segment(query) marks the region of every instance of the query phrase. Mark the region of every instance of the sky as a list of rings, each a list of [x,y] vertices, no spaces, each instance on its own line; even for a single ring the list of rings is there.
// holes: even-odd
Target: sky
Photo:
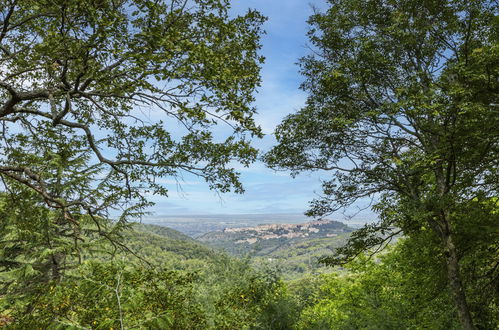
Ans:
[[[306,21],[313,12],[313,7],[324,8],[324,1],[318,0],[305,1],[301,0],[232,0],[232,15],[242,14],[251,8],[259,11],[269,18],[264,25],[266,33],[262,38],[262,46],[261,53],[266,59],[261,71],[262,85],[257,92],[255,105],[258,111],[255,118],[265,134],[263,139],[255,142],[254,146],[263,151],[268,150],[276,142],[272,132],[285,116],[300,109],[305,104],[306,94],[298,88],[302,80],[297,63],[299,58],[309,53],[308,43],[306,35],[308,28]],[[265,167],[260,161],[248,168],[236,167],[241,173],[241,180],[246,191],[243,195],[229,193],[220,195],[209,190],[203,180],[187,178],[178,185],[175,181],[163,180],[170,190],[170,197],[151,197],[156,204],[151,210],[156,216],[166,215],[225,214],[304,213],[308,208],[309,202],[321,192],[321,179],[328,179],[315,174],[301,174],[293,179],[288,173],[276,172]]]

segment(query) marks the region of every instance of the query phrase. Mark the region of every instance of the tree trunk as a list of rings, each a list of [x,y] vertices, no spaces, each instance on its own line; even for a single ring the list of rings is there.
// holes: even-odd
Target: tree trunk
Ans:
[[[51,280],[58,281],[56,282],[60,281],[61,277],[61,268],[64,257],[64,255],[60,253],[59,253],[52,255],[51,274]]]
[[[445,255],[448,279],[450,291],[455,305],[462,328],[466,330],[475,330],[471,315],[466,298],[464,287],[461,279],[461,275],[456,247],[454,243],[453,238],[450,216],[449,206],[445,203],[448,199],[447,195],[451,188],[448,178],[448,172],[452,167],[442,163],[436,167],[435,177],[437,185],[438,201],[440,203],[440,208],[435,217],[439,219],[438,230],[442,238]],[[441,157],[444,159],[451,159],[454,157]],[[438,145],[438,141],[434,144]]]
[[[469,330],[476,329],[473,324],[471,314],[467,303],[464,289],[461,278],[456,248],[453,241],[451,233],[447,231],[444,235],[444,239],[447,271],[451,294],[453,295],[454,303],[457,308],[458,315],[463,329]]]

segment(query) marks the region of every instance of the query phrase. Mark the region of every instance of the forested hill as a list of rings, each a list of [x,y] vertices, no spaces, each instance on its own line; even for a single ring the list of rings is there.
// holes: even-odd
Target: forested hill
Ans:
[[[172,267],[179,268],[179,261],[215,259],[220,253],[173,229],[156,225],[142,224],[137,223],[133,225],[131,229],[125,233],[125,245],[133,251],[150,262],[164,266],[171,264]]]
[[[319,258],[331,254],[339,247],[346,243],[352,228],[340,222],[326,220],[324,221],[315,221],[299,224],[277,224],[240,228],[228,228],[223,231],[207,233],[197,240],[170,228],[156,225],[142,224],[134,224],[131,229],[125,233],[125,244],[133,251],[154,265],[170,267],[174,269],[186,269],[195,264],[210,262],[218,262],[226,252],[236,257],[250,257],[251,264],[258,267],[268,263],[287,279],[301,278],[307,274],[328,272],[332,270],[319,263]]]
[[[179,240],[190,241],[194,242],[195,240],[188,236],[172,228],[153,224],[137,223],[133,225],[134,230],[141,232],[153,233],[154,234],[172,239]]]

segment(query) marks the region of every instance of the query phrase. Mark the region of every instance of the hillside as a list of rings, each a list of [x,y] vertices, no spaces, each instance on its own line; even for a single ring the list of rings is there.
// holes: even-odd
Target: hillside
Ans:
[[[132,226],[132,229],[125,233],[125,245],[133,251],[144,258],[151,263],[164,266],[169,266],[173,268],[184,268],[184,264],[190,260],[200,260],[211,261],[219,255],[219,253],[189,237],[173,229],[156,225],[142,224],[137,223]]]
[[[151,233],[164,237],[171,239],[195,242],[195,240],[179,231],[166,226],[150,224],[138,223],[133,224],[133,228],[135,231]]]
[[[353,229],[340,222],[328,220],[319,220],[298,224],[274,224],[243,228],[227,228],[222,231],[211,232],[203,235],[198,238],[199,241],[214,247],[221,248],[234,255],[244,255],[249,254],[257,256],[265,256],[293,243],[295,243],[316,238],[334,238],[338,236],[352,231]]]
[[[195,264],[200,267],[202,263],[210,263],[221,257],[224,251],[236,257],[249,257],[252,264],[259,267],[271,267],[277,270],[287,279],[300,278],[308,274],[330,272],[331,268],[326,267],[318,262],[320,257],[333,254],[335,249],[346,243],[349,234],[353,229],[340,222],[328,220],[322,220],[296,224],[268,224],[242,228],[227,228],[221,231],[212,232],[205,234],[196,240],[171,228],[156,225],[144,224],[134,224],[133,229],[126,234],[126,245],[153,264],[171,267],[177,269],[186,269]]]
[[[227,228],[222,231],[208,233],[198,238],[199,241],[213,247],[224,250],[235,256],[250,256],[254,265],[270,266],[280,271],[285,278],[296,278],[311,273],[321,273],[331,270],[318,263],[319,257],[332,254],[336,248],[344,244],[349,234],[353,229],[340,222],[329,220],[322,220],[296,224],[282,224],[262,225],[245,228]]]

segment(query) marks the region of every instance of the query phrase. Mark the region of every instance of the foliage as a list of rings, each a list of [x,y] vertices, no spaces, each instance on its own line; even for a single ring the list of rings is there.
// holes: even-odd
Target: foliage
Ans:
[[[34,327],[51,328],[86,327],[107,329],[120,327],[123,321],[124,328],[207,329],[263,328],[268,324],[292,324],[288,314],[294,306],[284,293],[285,288],[276,271],[271,269],[254,269],[248,261],[237,260],[210,249],[175,231],[154,226],[136,224],[123,232],[123,241],[136,255],[120,251],[114,256],[109,254],[111,243],[107,240],[102,241],[101,249],[84,250],[81,257],[83,264],[66,271],[64,276],[57,281],[37,278],[31,281],[23,277],[15,277],[19,284],[10,284],[0,294],[0,306],[3,310],[2,317],[6,318],[12,327],[21,329]],[[75,261],[68,255],[68,262]],[[120,300],[121,308],[118,304],[118,294]]]
[[[468,304],[463,285],[462,263],[468,251],[463,244],[471,239],[457,239],[459,228],[465,227],[466,214],[474,213],[482,220],[496,216],[488,210],[470,205],[484,203],[497,197],[498,122],[497,101],[499,66],[497,8],[494,1],[429,1],[331,0],[327,12],[314,14],[309,21],[311,28],[309,36],[314,48],[313,54],[300,60],[302,71],[306,78],[302,88],[309,93],[306,106],[298,112],[287,117],[275,131],[279,144],[264,157],[271,167],[292,171],[294,175],[302,171],[332,171],[331,179],[323,183],[323,196],[313,201],[308,215],[324,216],[364,198],[377,199],[374,210],[380,213],[380,223],[369,225],[353,234],[349,244],[334,256],[324,259],[328,264],[341,264],[370,248],[381,247],[394,235],[401,231],[410,238],[425,230],[432,230],[440,240],[440,252],[445,254],[449,289],[453,294],[456,309],[464,328],[474,328]],[[482,247],[494,244],[494,238],[480,242]],[[473,222],[480,228],[485,224]],[[491,267],[498,264],[492,260]]]
[[[229,164],[239,162],[247,166],[255,159],[257,151],[249,145],[252,137],[262,135],[253,120],[253,92],[260,82],[259,67],[263,59],[258,53],[263,16],[251,10],[240,16],[229,15],[229,0],[195,1],[106,0],[100,1],[5,0],[0,5],[0,169],[0,178],[4,188],[0,197],[0,212],[3,220],[0,226],[0,274],[2,303],[24,315],[33,312],[33,300],[48,283],[61,282],[61,290],[76,290],[75,304],[80,304],[78,294],[83,288],[65,278],[65,274],[84,260],[107,259],[106,255],[129,249],[123,242],[127,220],[139,217],[150,204],[146,197],[153,194],[167,196],[168,188],[159,178],[168,177],[179,183],[185,174],[204,178],[210,188],[222,192],[243,190],[236,171]],[[191,242],[189,248],[174,249],[173,241],[162,256],[168,258],[182,252],[187,255],[210,253]],[[217,125],[227,126],[227,134],[212,134]],[[100,245],[101,237],[109,241]]]
[[[235,262],[227,257],[225,260],[219,260],[209,271],[217,275],[213,276],[204,274],[207,278],[206,286],[201,288],[201,297],[207,303],[207,307],[211,312],[213,316],[213,322],[211,326],[215,329],[229,329],[240,328],[245,329],[255,327],[259,328],[259,320],[266,309],[272,302],[275,294],[278,294],[281,283],[275,273],[270,271],[258,271],[252,270],[248,261],[244,262]]]
[[[269,319],[277,320],[274,307],[279,301],[279,293],[282,289],[282,284],[270,274],[255,271],[239,261],[219,258],[217,262],[208,266],[206,273],[201,270],[194,272],[149,269],[133,263],[116,262],[88,261],[73,274],[60,283],[50,283],[40,288],[30,314],[18,313],[14,309],[9,315],[14,319],[13,328],[38,327],[65,328],[69,327],[118,328],[123,324],[125,328],[199,329],[263,328]]]
[[[150,225],[137,224],[133,224],[130,230],[124,231],[122,241],[124,245],[132,251],[138,256],[155,266],[168,267],[179,269],[183,267],[188,267],[188,264],[196,261],[193,260],[202,260],[206,262],[217,259],[221,254],[205,246],[189,237],[169,228]],[[126,256],[126,252],[121,254]]]
[[[393,250],[380,257],[380,263],[365,260],[358,260],[349,266],[350,272],[341,274],[324,275],[325,282],[322,286],[320,298],[316,300],[314,305],[305,309],[298,324],[299,329],[402,329],[421,328],[444,329],[461,329],[453,316],[454,312],[448,291],[444,290],[445,286],[445,273],[441,272],[437,265],[442,263],[441,256],[435,258],[436,247],[418,247],[416,256],[413,250],[415,247],[411,240],[405,240]]]
[[[297,327],[301,329],[419,329],[423,328],[436,329],[463,329],[455,316],[455,307],[449,291],[445,289],[447,285],[447,275],[445,269],[445,257],[440,251],[438,238],[429,230],[415,237],[402,239],[395,245],[385,251],[376,261],[363,256],[347,265],[349,272],[339,274],[323,275],[323,283],[312,304],[303,310]],[[467,287],[472,290],[485,290],[493,292],[470,295],[470,305],[475,315],[477,329],[492,329],[497,323],[497,298],[494,293],[494,288],[486,288],[477,279],[467,278],[469,282]],[[463,260],[464,265],[472,260]],[[485,314],[478,314],[481,309]]]
[[[41,200],[38,194],[21,186],[18,191],[0,195],[0,216],[2,220],[0,227],[0,295],[10,305],[29,313],[31,306],[30,301],[38,292],[38,287],[52,281],[59,281],[66,271],[72,269],[88,255],[103,249],[102,237],[97,234],[99,231],[88,217],[80,216],[78,226],[71,222],[61,221],[61,212],[54,211],[40,205]],[[71,231],[77,231],[81,241],[77,243]],[[106,226],[106,222],[102,222],[102,227]],[[108,235],[113,235],[111,230]]]
[[[144,196],[148,194],[167,195],[168,188],[157,180],[162,176],[181,181],[183,175],[194,175],[204,178],[210,187],[222,192],[243,190],[236,171],[227,164],[236,160],[247,166],[256,158],[256,151],[248,144],[251,137],[261,135],[252,118],[255,109],[251,107],[254,89],[259,83],[259,66],[264,59],[257,54],[263,18],[256,10],[240,16],[230,17],[228,0],[194,1],[106,0],[102,1],[32,0],[12,1],[2,1],[0,9],[0,105],[1,139],[0,175],[7,190],[14,185],[23,185],[39,194],[46,206],[61,211],[66,221],[78,222],[80,214],[86,213],[96,221],[109,218],[110,210],[121,215],[120,221],[139,215],[150,204]],[[78,169],[70,164],[61,164],[50,148],[57,143],[65,145],[66,150],[78,149],[84,158]],[[61,195],[50,185],[57,170],[65,177],[65,193]],[[213,136],[212,129],[219,124],[228,126],[229,133],[224,136]],[[75,180],[85,181],[76,186]]]
[[[49,327],[54,328],[81,327],[101,329],[118,328],[162,328],[166,329],[193,328],[203,328],[203,315],[200,309],[192,300],[192,289],[193,275],[170,271],[156,271],[135,266],[128,266],[123,263],[102,263],[91,260],[78,270],[82,275],[76,280],[67,280],[60,284],[54,283],[45,287],[50,293],[38,296],[30,314],[18,316],[15,326],[19,328],[36,326],[45,328]]]

